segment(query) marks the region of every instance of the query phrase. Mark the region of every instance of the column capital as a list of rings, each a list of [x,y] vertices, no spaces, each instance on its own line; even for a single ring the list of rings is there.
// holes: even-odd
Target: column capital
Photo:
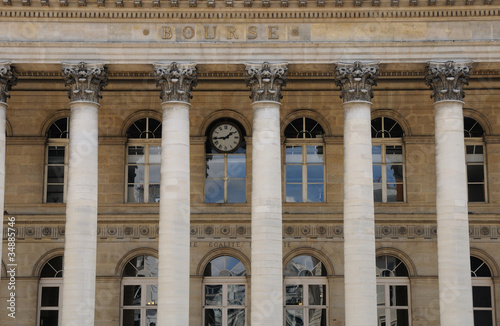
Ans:
[[[373,98],[372,86],[376,86],[379,73],[379,62],[369,62],[363,63],[359,61],[352,63],[337,63],[335,71],[335,84],[341,88],[341,93],[340,97],[342,98],[344,103],[355,101],[360,101],[371,102],[371,98]]]
[[[62,63],[62,72],[66,86],[70,86],[70,91],[68,92],[68,96],[72,102],[82,101],[83,102],[90,102],[99,104],[99,99],[102,98],[101,91],[107,84],[106,68],[105,68],[103,63],[92,63],[81,62],[77,63]]]
[[[196,63],[181,63],[174,62],[170,63],[154,63],[154,71],[156,76],[157,86],[161,86],[161,91],[160,98],[162,99],[163,103],[177,101],[189,103],[191,98],[193,97],[191,92],[197,85],[197,72]]]
[[[251,90],[251,96],[252,102],[269,101],[279,102],[282,97],[282,87],[286,86],[288,74],[288,63],[273,63],[265,62],[261,64],[245,63],[245,79],[247,86],[250,86]]]
[[[461,101],[465,96],[463,89],[463,85],[468,85],[468,81],[472,68],[472,62],[460,62],[449,61],[445,62],[429,62],[427,66],[427,74],[425,78],[425,82],[432,90],[431,98],[434,98],[434,102],[447,101]]]
[[[10,62],[2,62],[0,65],[0,102],[7,103],[7,98],[11,98],[9,92],[12,86],[16,85],[17,79],[15,75],[15,71]]]

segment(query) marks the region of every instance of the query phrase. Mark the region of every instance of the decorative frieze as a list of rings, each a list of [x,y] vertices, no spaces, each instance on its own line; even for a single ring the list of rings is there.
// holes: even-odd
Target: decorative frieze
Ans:
[[[430,62],[427,67],[427,75],[425,78],[426,85],[430,87],[432,90],[431,98],[434,98],[434,102],[449,100],[462,101],[465,95],[463,88],[464,85],[468,85],[468,80],[471,74],[472,66],[472,62],[465,62],[459,63],[451,61],[445,62]]]
[[[62,73],[65,81],[65,85],[70,87],[70,91],[68,93],[71,102],[80,101],[98,103],[100,98],[102,98],[101,91],[107,84],[106,69],[102,63],[97,63],[91,64],[82,62],[75,64],[63,64]]]
[[[7,98],[11,98],[9,92],[12,86],[16,85],[17,79],[15,75],[15,71],[10,62],[0,63],[0,102],[7,103]]]
[[[158,63],[154,65],[154,69],[156,77],[157,86],[161,87],[161,93],[160,97],[163,102],[178,101],[189,103],[192,96],[192,89],[197,86],[197,71],[195,63],[182,63],[172,62],[174,63],[166,64]]]
[[[282,87],[286,86],[286,83],[288,75],[288,70],[287,63],[278,63],[272,64],[268,62],[264,62],[263,64],[254,64],[246,63],[245,76],[246,83],[251,89],[251,96],[252,102],[265,101],[270,101],[279,102],[282,97]]]
[[[373,96],[372,90],[372,86],[375,86],[379,73],[379,67],[378,63],[371,62],[369,63],[362,63],[358,61],[353,63],[338,63],[335,72],[335,84],[341,88],[341,93],[340,97],[342,98],[344,103],[355,101],[364,101],[369,102]]]

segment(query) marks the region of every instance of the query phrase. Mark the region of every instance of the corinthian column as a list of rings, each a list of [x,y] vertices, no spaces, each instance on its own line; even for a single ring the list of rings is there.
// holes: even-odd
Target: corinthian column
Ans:
[[[438,269],[441,325],[468,326],[473,325],[472,292],[470,269],[469,227],[468,221],[466,168],[465,164],[463,122],[463,86],[468,84],[467,80],[470,75],[471,62],[457,63],[450,61],[444,63],[430,62],[427,68],[426,83],[433,91],[435,115],[436,177],[436,202],[438,233],[437,239],[438,249]]]
[[[348,63],[337,63],[335,82],[341,89],[341,96],[343,100],[344,116],[344,269],[346,326],[359,326],[376,325],[377,316],[375,244],[372,157],[371,128],[371,110],[372,86],[376,85],[376,80],[379,74],[378,63],[365,63],[355,62],[354,64]]]
[[[251,325],[283,326],[283,282],[282,259],[283,254],[282,241],[282,209],[281,186],[280,98],[282,98],[281,89],[286,84],[287,74],[287,63],[271,64],[266,62],[262,64],[246,64],[246,83],[251,89],[253,116],[252,161],[252,180],[251,223],[252,229],[251,252],[252,265],[251,276]]]
[[[16,85],[16,78],[14,74],[14,70],[10,62],[0,63],[0,214],[0,225],[3,227],[4,198],[5,192],[5,163],[6,141],[5,137],[6,133],[6,120],[7,100],[10,96],[9,92],[12,86]],[[2,242],[3,228],[0,234],[0,256],[2,256]]]
[[[62,325],[69,326],[89,326],[94,325],[96,266],[98,173],[98,113],[100,92],[107,82],[106,73],[103,64],[89,64],[82,62],[76,64],[63,64],[62,71],[65,82],[70,89],[69,93],[71,113],[70,120],[68,181],[66,211],[66,222],[64,264]]]
[[[157,80],[157,86],[161,86],[161,94],[163,115],[162,126],[161,161],[160,206],[159,225],[159,263],[158,286],[158,315],[157,326],[189,326],[190,230],[190,166],[189,143],[189,113],[191,92],[197,83],[197,72],[195,63],[180,64],[175,62],[168,64],[156,63],[154,67]]]

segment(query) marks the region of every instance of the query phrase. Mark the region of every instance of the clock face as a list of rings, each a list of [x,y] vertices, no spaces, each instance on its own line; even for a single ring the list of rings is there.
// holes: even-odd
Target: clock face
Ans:
[[[211,144],[217,151],[222,152],[232,152],[236,150],[240,145],[242,140],[241,135],[239,128],[235,125],[229,122],[223,122],[218,124],[214,127],[210,133],[210,140]]]

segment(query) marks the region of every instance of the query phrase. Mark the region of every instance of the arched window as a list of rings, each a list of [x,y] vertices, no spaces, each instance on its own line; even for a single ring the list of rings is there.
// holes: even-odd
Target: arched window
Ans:
[[[143,255],[134,258],[129,261],[124,268],[122,273],[121,300],[121,326],[156,326],[157,320],[158,282],[157,278],[158,274],[158,262],[157,258],[147,255]]]
[[[310,118],[303,117],[294,120],[285,128],[284,135],[286,139],[285,148],[285,202],[321,202],[325,201],[324,178],[324,130],[318,122]]]
[[[410,308],[409,275],[408,270],[404,263],[399,259],[393,256],[387,255],[377,257],[376,261],[377,273],[377,295],[378,325],[387,325],[410,326]]]
[[[394,120],[386,117],[374,118],[371,123],[372,131],[372,148],[373,170],[374,202],[401,202],[405,201],[404,153],[402,140],[403,132],[402,127]]]
[[[246,289],[247,285],[246,278],[247,273],[244,265],[236,258],[227,255],[215,258],[208,263],[204,271],[204,278],[203,282],[204,286],[203,299],[203,325],[208,326],[242,326],[246,325]]]
[[[38,304],[37,325],[42,326],[57,326],[62,324],[60,324],[62,309],[63,265],[63,256],[57,256],[48,261],[43,267],[40,274],[38,297]]]
[[[485,148],[483,139],[484,131],[481,125],[475,120],[468,117],[464,117],[464,130],[466,153],[467,176],[468,188],[468,202],[485,202],[487,193],[486,181],[485,174],[486,176],[485,159]]]
[[[49,128],[46,135],[47,136],[47,140],[45,168],[45,174],[44,201],[47,203],[62,203],[66,201],[67,178],[68,160],[69,130],[69,118],[65,117],[54,122]]]
[[[474,326],[493,326],[494,316],[494,300],[492,276],[490,269],[484,261],[479,258],[470,256],[473,298]]]
[[[235,120],[227,118],[215,120],[207,129],[206,158],[205,203],[246,203],[246,147],[244,130],[239,122]]]
[[[127,131],[128,142],[127,147],[127,180],[126,201],[130,203],[150,203],[159,202],[160,198],[160,174],[161,152],[161,122],[151,118],[143,118],[133,123]]]
[[[285,267],[284,273],[285,279],[285,326],[295,326],[299,325],[308,326],[327,326],[327,308],[328,302],[327,293],[327,273],[323,263],[318,259],[309,255],[301,255],[293,258]]]

